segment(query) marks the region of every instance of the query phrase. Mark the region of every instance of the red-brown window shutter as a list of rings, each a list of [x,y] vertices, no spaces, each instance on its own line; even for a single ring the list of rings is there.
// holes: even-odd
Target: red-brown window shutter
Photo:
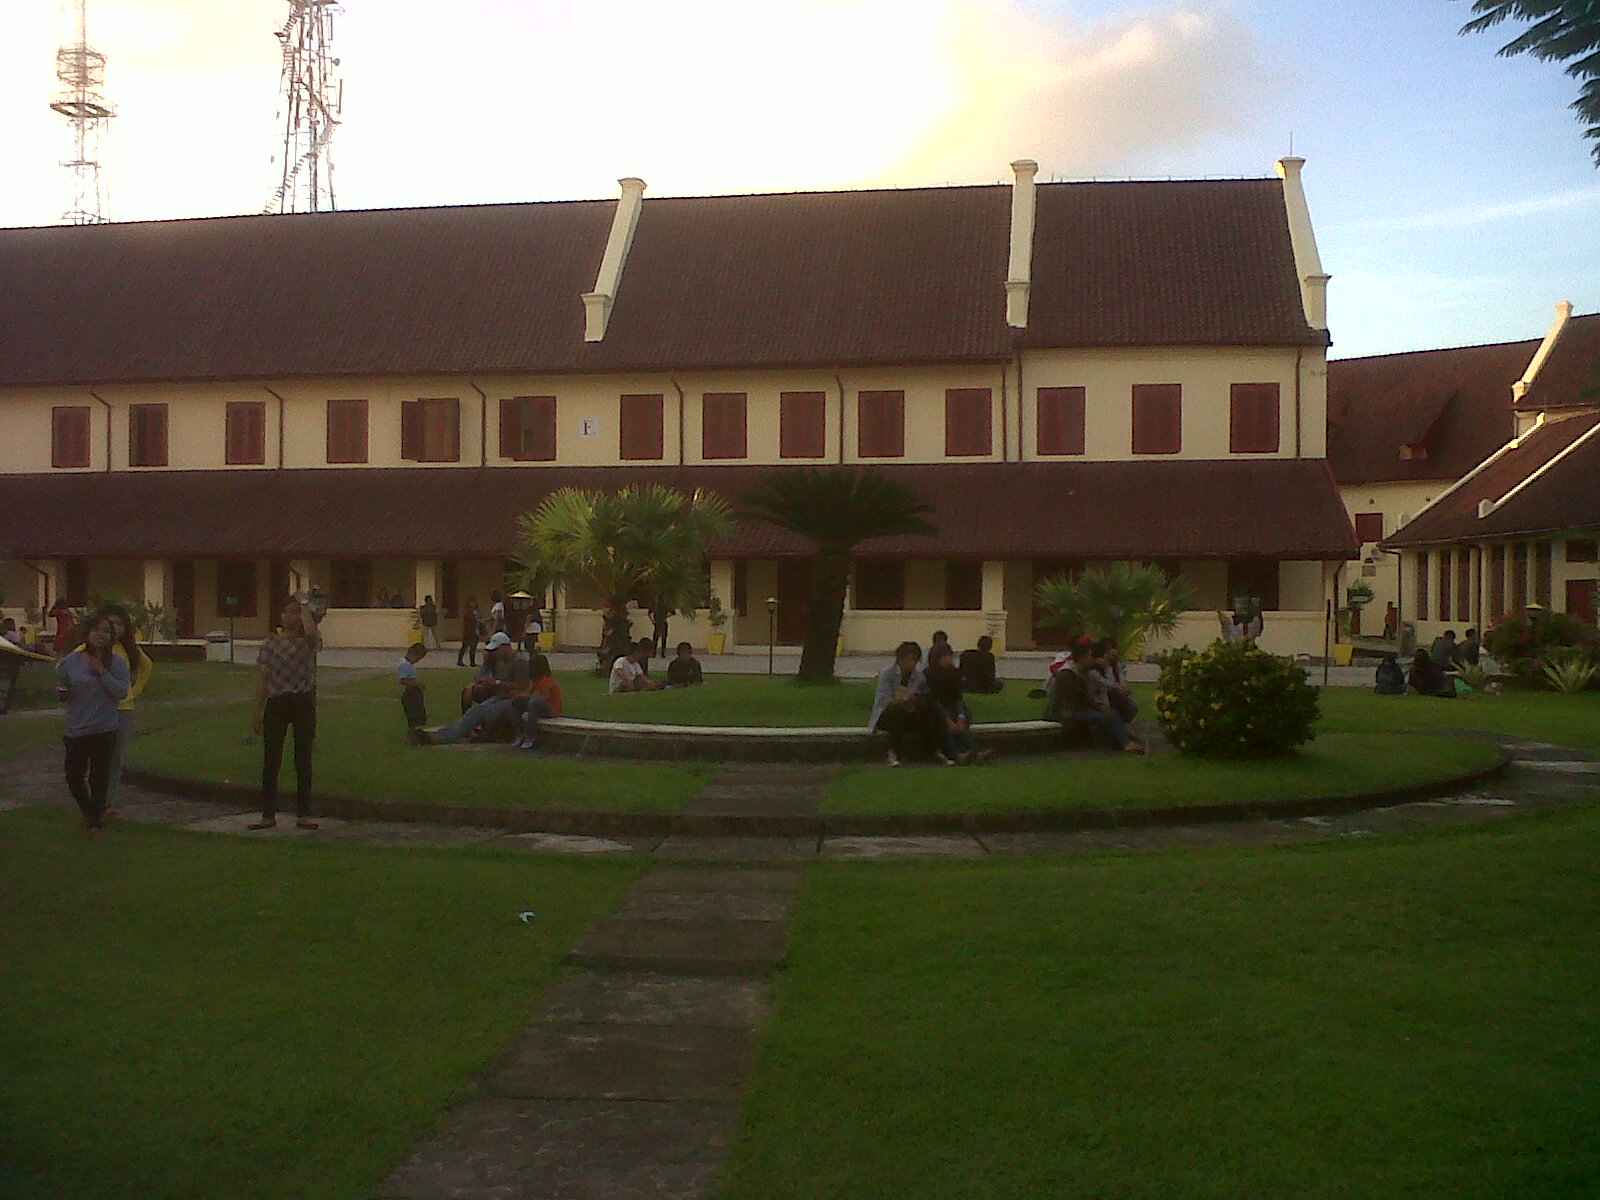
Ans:
[[[724,459],[743,458],[747,456],[747,398],[745,393],[704,393],[702,399],[702,458],[707,459]]]
[[[987,388],[968,388],[964,389],[946,389],[946,443],[945,452],[947,456],[986,456],[992,452],[992,415],[991,390]]]
[[[1275,383],[1232,384],[1230,399],[1230,451],[1236,453],[1276,453],[1279,448],[1279,385]]]
[[[904,457],[904,392],[900,390],[887,391],[861,391],[858,397],[858,455],[863,458]]]
[[[167,406],[163,404],[139,404],[129,406],[129,466],[156,467],[168,465],[167,423]]]
[[[500,400],[500,457],[516,460],[524,460],[524,421],[528,406],[526,397],[505,397]]]
[[[825,456],[825,423],[826,401],[823,392],[782,392],[780,398],[780,458],[819,458]]]
[[[1081,455],[1085,453],[1085,407],[1086,389],[1081,386],[1040,388],[1037,392],[1037,452],[1041,455]]]
[[[433,402],[443,413],[447,428],[447,447],[443,461],[456,462],[460,461],[460,402],[457,397]]]
[[[1181,452],[1181,384],[1159,384],[1155,385],[1134,385],[1132,392],[1132,452],[1136,454],[1175,454]]]
[[[948,561],[945,565],[945,607],[950,610],[981,610],[982,604],[983,563],[975,561]]]
[[[367,401],[363,399],[328,400],[327,419],[327,462],[332,463],[365,463],[368,459],[368,436]]]
[[[521,396],[503,399],[501,403],[501,453],[503,457],[521,461],[553,461],[556,457],[556,396]]]
[[[401,440],[400,455],[402,459],[414,461],[422,458],[422,445],[423,435],[422,422],[423,416],[421,403],[417,401],[404,401],[401,405]]]
[[[1381,542],[1383,535],[1383,513],[1361,513],[1354,516],[1354,524],[1357,540],[1363,544]]]
[[[90,409],[86,406],[53,407],[52,414],[52,466],[61,468],[86,467],[90,465],[89,437],[90,421]]]
[[[663,456],[663,397],[660,393],[624,395],[620,398],[619,442],[620,458],[624,460],[660,460]]]
[[[257,465],[264,464],[265,402],[228,402],[225,412],[225,460],[228,465]]]

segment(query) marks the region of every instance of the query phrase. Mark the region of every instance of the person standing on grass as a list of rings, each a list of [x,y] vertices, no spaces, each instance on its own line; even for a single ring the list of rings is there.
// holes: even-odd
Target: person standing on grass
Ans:
[[[397,668],[397,676],[402,707],[409,731],[427,725],[425,694],[415,666],[426,656],[427,648],[422,642],[416,642],[408,648]]]
[[[492,634],[506,631],[506,607],[500,592],[496,590],[491,592],[490,621],[489,633]]]
[[[118,705],[118,732],[111,763],[106,798],[106,814],[117,816],[117,803],[126,750],[133,734],[135,704],[147,687],[153,671],[153,663],[139,645],[130,614],[121,605],[110,605],[102,611],[111,621],[113,654],[128,665],[130,685],[127,695]]]
[[[103,828],[111,765],[118,737],[118,705],[129,693],[129,670],[127,662],[113,654],[112,618],[101,612],[90,621],[82,648],[70,652],[57,664],[58,696],[67,705],[64,734],[66,783],[82,814],[86,833],[93,838]]]
[[[300,829],[316,829],[319,825],[309,817],[316,716],[316,656],[321,644],[317,620],[302,596],[291,597],[282,609],[281,630],[265,640],[258,651],[259,681],[252,731],[263,738],[262,802],[261,819],[247,826],[252,831],[276,826],[277,787],[284,745],[289,729],[293,729],[296,778],[296,824]]]
[[[477,649],[479,638],[481,617],[474,597],[469,597],[462,612],[461,643],[458,653],[457,667],[468,665],[477,667]],[[469,662],[463,662],[464,657],[468,658]]]

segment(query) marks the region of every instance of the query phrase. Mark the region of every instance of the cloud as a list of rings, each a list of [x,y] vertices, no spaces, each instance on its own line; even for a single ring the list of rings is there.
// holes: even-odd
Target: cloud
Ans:
[[[1459,206],[1413,214],[1341,223],[1331,229],[1359,231],[1396,231],[1442,229],[1460,229],[1581,208],[1600,206],[1600,186],[1562,190],[1540,196],[1507,202]]]

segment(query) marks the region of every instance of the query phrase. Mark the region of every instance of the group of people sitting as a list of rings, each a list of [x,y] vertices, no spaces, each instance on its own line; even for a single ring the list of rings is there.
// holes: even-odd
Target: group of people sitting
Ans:
[[[448,745],[465,740],[496,741],[510,737],[517,748],[532,751],[538,748],[539,721],[563,715],[563,693],[545,654],[519,652],[507,633],[497,631],[486,644],[483,661],[474,680],[462,691],[460,718],[433,732],[423,727],[427,724],[426,701],[415,667],[428,653],[421,641],[409,647],[397,671],[402,707],[405,713],[411,742],[417,745]]]
[[[701,685],[704,681],[702,666],[694,657],[691,644],[685,641],[677,644],[675,657],[669,662],[664,682],[651,676],[649,672],[650,659],[656,648],[654,638],[640,639],[630,647],[627,653],[617,656],[613,662],[609,676],[608,694],[624,694]]]
[[[1070,641],[1069,649],[1052,660],[1044,693],[1045,703],[1044,719],[1056,722],[1071,734],[1087,736],[1089,740],[1110,749],[1137,754],[1146,753],[1146,745],[1133,735],[1132,726],[1139,710],[1124,675],[1118,647],[1111,639],[1094,640],[1085,636]]]
[[[1384,654],[1375,674],[1375,692],[1381,695],[1400,695],[1408,693],[1439,698],[1454,698],[1468,686],[1459,676],[1462,667],[1479,665],[1482,651],[1477,629],[1468,629],[1464,639],[1458,642],[1454,630],[1447,630],[1437,638],[1428,649],[1416,649],[1409,672],[1403,672],[1395,653]]]

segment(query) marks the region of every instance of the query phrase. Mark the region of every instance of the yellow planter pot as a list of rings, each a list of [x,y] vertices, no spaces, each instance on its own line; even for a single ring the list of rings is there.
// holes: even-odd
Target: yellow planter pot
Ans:
[[[546,652],[554,651],[556,647],[556,635],[552,632],[542,632],[538,635],[537,642],[538,646],[541,651]]]
[[[1353,644],[1336,643],[1333,648],[1334,665],[1343,667],[1351,665],[1355,648]]]
[[[725,653],[726,641],[726,634],[722,632],[711,632],[708,636],[708,653],[719,655]]]

